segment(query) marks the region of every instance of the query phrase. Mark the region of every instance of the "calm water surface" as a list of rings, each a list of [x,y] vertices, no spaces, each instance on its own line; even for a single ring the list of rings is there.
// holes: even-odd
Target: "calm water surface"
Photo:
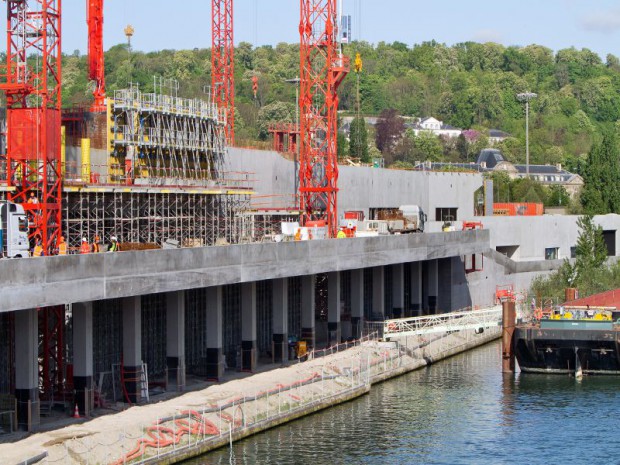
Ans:
[[[526,374],[504,377],[501,373],[501,345],[497,342],[374,387],[370,394],[357,400],[302,419],[238,442],[232,447],[219,450],[189,462],[193,465],[242,464],[534,464],[620,464],[620,377],[588,377],[580,381],[563,375],[553,376]]]

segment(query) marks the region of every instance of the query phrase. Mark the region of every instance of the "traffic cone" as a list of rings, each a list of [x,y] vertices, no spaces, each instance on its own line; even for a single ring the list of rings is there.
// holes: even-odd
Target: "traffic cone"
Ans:
[[[76,402],[73,416],[73,418],[80,418],[79,411],[77,403]]]

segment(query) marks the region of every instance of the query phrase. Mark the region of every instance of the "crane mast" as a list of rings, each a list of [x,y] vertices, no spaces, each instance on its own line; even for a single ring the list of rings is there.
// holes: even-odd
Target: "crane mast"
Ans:
[[[228,145],[233,145],[235,136],[234,125],[234,102],[235,98],[234,79],[234,52],[233,29],[233,0],[212,0],[212,89],[215,103],[223,110],[226,118],[225,132]]]
[[[61,0],[7,0],[7,50],[5,82],[0,85],[7,97],[7,184],[9,188],[8,200],[22,204],[30,219],[29,235],[32,242],[41,239],[44,253],[51,254],[61,233],[61,68]]]
[[[328,228],[329,235],[334,238],[338,229],[337,198],[338,189],[337,132],[338,88],[348,72],[348,58],[343,56],[338,43],[337,0],[300,0],[300,22],[299,26],[300,38],[300,156],[299,179],[300,207],[302,214],[302,222],[307,225],[309,221],[324,221]]]
[[[103,37],[103,10],[104,0],[87,0],[87,6],[88,44],[88,61],[89,79],[94,82],[94,89],[93,91],[94,101],[91,107],[91,111],[96,112],[102,112],[106,110],[105,99],[106,94],[105,81],[104,56]]]

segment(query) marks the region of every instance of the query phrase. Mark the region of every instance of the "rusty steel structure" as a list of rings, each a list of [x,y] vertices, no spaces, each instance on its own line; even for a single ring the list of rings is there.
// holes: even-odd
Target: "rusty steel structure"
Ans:
[[[227,143],[233,146],[235,137],[234,111],[235,105],[234,70],[233,12],[233,0],[212,0],[212,86],[215,103],[221,108],[225,110],[226,118],[225,130]]]
[[[344,57],[338,43],[337,0],[300,0],[300,102],[300,157],[299,180],[300,208],[303,213],[302,220],[305,224],[309,221],[324,221],[327,226],[331,237],[335,237],[338,224],[337,211],[338,173],[337,150],[337,132],[338,88],[348,72],[348,59]]]
[[[61,0],[7,0],[7,56],[5,82],[0,85],[7,97],[7,130],[8,134],[6,164],[7,185],[9,189],[8,200],[23,204],[30,217],[30,236],[32,240],[40,237],[45,254],[51,254],[61,231],[61,114]]]
[[[103,33],[103,14],[104,0],[87,0],[88,49],[88,76],[94,85],[93,94],[94,100],[90,109],[93,112],[102,112],[106,111],[105,99],[106,95],[104,60]]]

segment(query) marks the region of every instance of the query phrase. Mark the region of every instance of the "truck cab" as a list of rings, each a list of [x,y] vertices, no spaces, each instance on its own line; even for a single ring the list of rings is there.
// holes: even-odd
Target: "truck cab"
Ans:
[[[0,202],[0,249],[2,256],[11,258],[29,257],[28,219],[23,207],[19,204],[8,202]]]

